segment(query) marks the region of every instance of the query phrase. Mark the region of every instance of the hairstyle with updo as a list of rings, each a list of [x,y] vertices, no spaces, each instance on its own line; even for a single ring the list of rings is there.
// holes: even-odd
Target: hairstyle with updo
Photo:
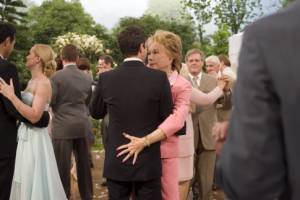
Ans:
[[[155,42],[156,42],[161,45],[165,48],[167,52],[166,52],[168,56],[172,59],[173,59],[172,64],[172,70],[176,70],[179,72],[181,67],[182,51],[182,43],[180,37],[176,34],[175,33],[163,30],[158,30],[153,34],[155,35],[150,36],[148,40],[147,41],[147,45],[145,46],[148,46]]]
[[[41,44],[37,44],[33,46],[33,51],[40,59],[41,60],[43,73],[48,77],[50,77],[56,70],[56,60],[55,62],[56,55],[53,50],[49,45]]]

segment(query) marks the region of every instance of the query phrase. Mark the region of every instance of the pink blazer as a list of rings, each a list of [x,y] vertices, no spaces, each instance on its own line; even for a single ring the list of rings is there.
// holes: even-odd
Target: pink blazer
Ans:
[[[178,157],[178,136],[174,135],[175,133],[183,127],[189,111],[189,107],[192,88],[191,83],[183,77],[178,74],[176,70],[170,75],[169,79],[171,87],[172,96],[174,105],[173,112],[159,127],[162,131],[166,134],[167,138],[161,142],[161,147],[160,145],[161,153],[161,158],[173,158]]]

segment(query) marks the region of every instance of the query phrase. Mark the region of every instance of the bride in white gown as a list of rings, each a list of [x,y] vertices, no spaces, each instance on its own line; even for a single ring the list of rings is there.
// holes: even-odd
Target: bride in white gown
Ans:
[[[14,175],[10,198],[12,200],[63,200],[67,199],[60,179],[52,145],[47,128],[40,128],[32,127],[22,122],[18,130],[18,143]],[[56,64],[54,60],[55,54],[49,45],[37,44],[32,47],[26,59],[26,66],[31,73],[31,79],[28,84],[26,89],[22,94],[22,101],[17,98],[14,93],[14,88],[12,82],[8,85],[5,81],[0,78],[0,93],[7,97],[17,109],[19,113],[33,123],[37,122],[40,118],[44,110],[47,110],[51,99],[51,93],[52,93],[50,81],[46,75],[50,75],[55,69]]]

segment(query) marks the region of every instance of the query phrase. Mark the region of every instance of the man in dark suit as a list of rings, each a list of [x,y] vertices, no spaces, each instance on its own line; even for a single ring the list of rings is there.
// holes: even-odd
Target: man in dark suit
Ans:
[[[0,94],[0,138],[1,136],[0,145],[0,200],[8,200],[13,177],[15,158],[17,143],[17,119],[27,123],[31,124],[19,114],[10,101]],[[20,99],[20,95],[21,96],[18,76],[16,66],[8,61],[6,60],[10,55],[13,50],[15,42],[15,36],[16,32],[14,27],[12,25],[5,23],[0,23],[0,77],[8,83],[12,79],[13,81],[15,93]],[[33,126],[42,127],[47,127],[49,120],[49,116],[48,112],[44,112],[39,122],[38,122]]]
[[[104,175],[107,179],[110,200],[127,200],[132,192],[134,187],[136,199],[151,200],[161,200],[161,186],[160,182],[161,172],[160,147],[160,143],[154,143],[139,154],[139,158],[133,166],[131,159],[123,163],[121,158],[117,158],[117,147],[129,141],[121,133],[126,132],[138,137],[143,137],[148,133],[156,129],[161,122],[172,112],[172,101],[170,87],[168,80],[165,73],[145,67],[143,61],[146,55],[145,42],[146,38],[142,29],[135,26],[131,26],[124,29],[120,34],[118,38],[118,44],[125,59],[122,65],[111,71],[100,74],[98,84],[96,88],[94,96],[90,105],[90,113],[95,119],[103,118],[107,112],[109,115],[109,121],[107,137],[107,142],[105,154]]]
[[[62,55],[63,69],[55,73],[51,78],[53,91],[51,105],[54,116],[52,122],[52,140],[60,176],[68,199],[70,196],[70,180],[71,158],[72,151],[74,154],[77,168],[78,186],[81,197],[81,199],[88,200],[92,199],[92,181],[88,155],[88,149],[86,141],[86,134],[90,124],[87,113],[86,103],[89,102],[92,90],[92,78],[86,74],[81,72],[76,65],[76,62],[79,56],[77,48],[73,45],[66,45],[62,51]]]
[[[262,19],[247,27],[244,33],[242,47],[239,60],[238,77],[234,95],[234,107],[227,140],[224,145],[217,168],[219,185],[225,192],[230,199],[252,200],[257,199],[279,199],[296,200],[300,199],[300,163],[299,159],[300,151],[300,109],[299,105],[300,97],[299,61],[300,43],[300,1],[298,0],[288,8],[268,17]]]

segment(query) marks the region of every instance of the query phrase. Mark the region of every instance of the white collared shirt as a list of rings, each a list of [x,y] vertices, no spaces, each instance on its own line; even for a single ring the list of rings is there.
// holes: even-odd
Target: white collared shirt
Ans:
[[[73,65],[77,66],[76,65],[75,61],[74,63],[69,63],[64,65],[63,68],[66,68],[68,66],[72,66],[70,65],[75,66]]]
[[[197,78],[197,84],[199,88],[201,80],[202,76],[202,71],[196,76]],[[193,79],[195,76],[189,73],[190,74],[188,74],[191,80],[193,80]]]
[[[138,61],[143,62],[140,58],[136,57],[128,57],[130,58],[125,58],[123,62],[132,61]]]

